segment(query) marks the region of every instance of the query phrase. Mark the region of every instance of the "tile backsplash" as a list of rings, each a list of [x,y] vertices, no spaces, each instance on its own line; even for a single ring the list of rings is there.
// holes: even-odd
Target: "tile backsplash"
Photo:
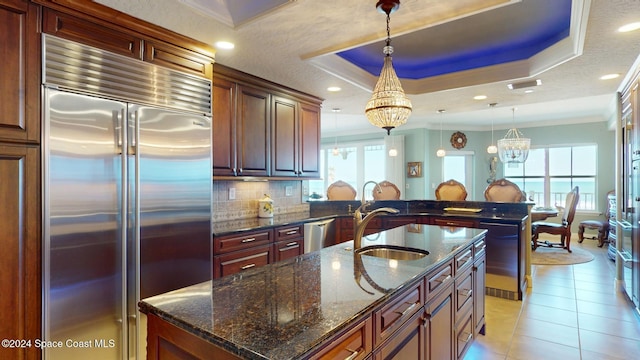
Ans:
[[[303,180],[279,181],[223,181],[215,180],[213,183],[213,221],[223,221],[258,217],[258,200],[264,197],[268,193],[274,202],[274,215],[293,213],[309,212],[309,204],[302,201]],[[230,193],[235,191],[235,199],[230,199]]]

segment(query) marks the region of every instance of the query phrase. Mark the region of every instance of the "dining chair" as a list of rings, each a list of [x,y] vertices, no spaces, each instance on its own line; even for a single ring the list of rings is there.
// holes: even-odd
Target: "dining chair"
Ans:
[[[356,189],[349,184],[341,180],[338,180],[330,185],[327,190],[327,196],[328,200],[355,200],[357,192]]]
[[[384,181],[379,182],[377,186],[372,189],[372,195],[375,200],[393,200],[400,199],[401,192],[396,185],[388,181],[384,180]]]
[[[453,179],[451,179],[446,181],[439,184],[435,191],[436,200],[461,201],[466,200],[467,194],[466,189],[463,184]]]
[[[611,212],[612,208],[612,203],[610,200],[611,196],[615,196],[615,192],[616,191],[612,190],[607,193],[606,200],[606,210],[604,213],[604,220],[594,219],[584,220],[579,223],[578,232],[578,242],[582,243],[585,237],[584,235],[585,229],[597,230],[597,236],[591,239],[598,239],[598,247],[602,247],[606,241],[608,243],[608,237],[610,225]]]
[[[562,218],[560,223],[556,223],[540,221],[532,222],[532,230],[533,234],[532,239],[532,250],[535,251],[538,246],[543,245],[549,247],[558,247],[566,249],[570,253],[572,252],[570,248],[571,232],[571,227],[579,200],[579,187],[575,186],[566,196]],[[547,240],[543,241],[539,241],[539,235],[543,233],[560,236],[560,243],[553,243]]]
[[[520,188],[514,183],[510,181],[503,178],[504,179],[499,179],[492,182],[488,185],[484,192],[484,196],[486,201],[497,202],[521,202],[525,198]]]

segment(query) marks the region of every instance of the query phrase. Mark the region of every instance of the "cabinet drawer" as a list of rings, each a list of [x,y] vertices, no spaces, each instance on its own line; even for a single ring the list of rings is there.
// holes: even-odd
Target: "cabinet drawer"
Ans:
[[[456,317],[464,310],[471,308],[473,303],[473,284],[472,275],[473,273],[471,268],[467,268],[469,269],[464,272],[457,275],[455,280],[456,284],[455,290],[456,304],[456,309],[457,313]]]
[[[473,335],[473,327],[472,312],[470,311],[464,314],[466,315],[457,323],[455,335],[456,339],[455,338],[457,359],[462,359],[468,349],[472,343]]]
[[[214,278],[222,277],[269,264],[271,256],[271,245],[264,245],[252,249],[239,251],[221,255],[214,256]]]
[[[456,219],[442,218],[435,218],[434,217],[433,222],[434,225],[452,227],[462,227],[477,228],[479,224],[475,221],[471,220]]]
[[[400,217],[387,217],[383,218],[383,227],[385,230],[395,228],[401,226],[408,225],[406,224],[416,223],[416,218],[414,217],[406,217],[402,216]]]
[[[469,246],[458,254],[456,255],[454,260],[455,262],[456,275],[457,277],[458,272],[463,270],[462,269],[470,266],[473,262],[473,247]]]
[[[303,238],[304,234],[303,233],[303,225],[298,225],[294,226],[288,226],[277,228],[275,231],[275,240],[276,242],[288,240],[292,239]]]
[[[374,346],[377,346],[392,334],[408,319],[417,311],[421,308],[424,302],[423,293],[423,283],[421,282],[404,292],[381,309],[374,313],[375,329],[375,341]]]
[[[453,282],[453,268],[452,261],[435,270],[433,273],[429,274],[426,280],[427,288],[426,287],[427,295],[427,301],[431,300],[435,296],[437,295],[438,290],[445,288]]]
[[[253,232],[227,236],[214,237],[214,255],[218,255],[224,253],[253,247],[270,243],[272,239],[272,233],[269,229],[265,231]]]
[[[486,253],[486,242],[485,238],[482,238],[482,239],[475,242],[473,246],[474,250],[474,257],[476,258],[482,256]]]
[[[303,249],[304,243],[303,239],[299,239],[295,240],[285,241],[274,243],[274,261],[276,262],[295,257],[300,255],[303,253]]]
[[[372,322],[371,317],[367,317],[366,320],[362,321],[350,329],[330,340],[327,346],[314,355],[309,358],[313,360],[321,359],[325,360],[332,359],[345,359],[358,360],[365,359],[373,349],[372,342]]]

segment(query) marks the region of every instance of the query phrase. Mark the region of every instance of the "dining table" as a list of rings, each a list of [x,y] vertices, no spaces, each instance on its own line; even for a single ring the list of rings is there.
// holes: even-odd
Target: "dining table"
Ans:
[[[531,222],[546,220],[547,218],[554,217],[558,216],[558,209],[554,208],[534,207],[531,211]]]

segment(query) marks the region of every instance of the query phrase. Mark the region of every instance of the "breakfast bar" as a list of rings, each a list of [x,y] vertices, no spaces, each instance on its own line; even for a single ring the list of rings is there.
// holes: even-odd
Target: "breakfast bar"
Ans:
[[[383,245],[420,250],[423,255],[407,260],[354,253],[352,240],[300,256],[145,299],[139,303],[140,310],[148,316],[147,350],[149,359],[157,359],[168,353],[179,358],[252,359],[288,359],[317,358],[326,353],[345,354],[341,358],[363,359],[371,353],[383,353],[402,344],[413,344],[411,351],[422,351],[437,359],[440,353],[462,355],[476,336],[484,331],[484,292],[474,290],[473,285],[484,287],[485,230],[468,228],[451,229],[444,227],[416,224],[410,224],[363,237],[362,249]],[[450,336],[449,343],[431,343],[429,336]],[[415,336],[416,341],[404,342],[397,338]]]

